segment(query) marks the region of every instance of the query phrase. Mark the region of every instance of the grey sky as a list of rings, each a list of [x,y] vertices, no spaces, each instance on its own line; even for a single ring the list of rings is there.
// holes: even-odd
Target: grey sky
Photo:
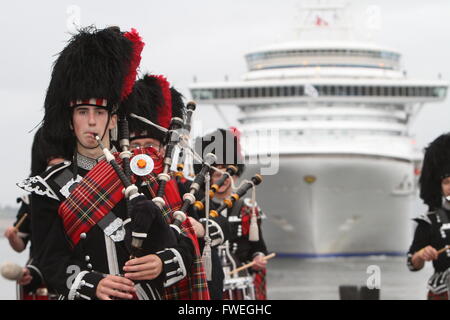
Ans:
[[[119,25],[123,30],[134,26],[140,33],[146,43],[140,70],[164,75],[189,98],[187,87],[194,76],[200,81],[222,81],[226,74],[230,80],[237,80],[246,68],[243,56],[249,50],[275,42],[294,40],[300,0],[259,0],[225,1],[198,0],[138,1],[26,1],[19,0],[2,4],[0,27],[3,32],[3,44],[0,53],[0,93],[3,115],[0,119],[0,135],[3,139],[3,153],[0,161],[1,175],[1,187],[0,204],[15,204],[15,198],[22,193],[14,184],[28,175],[30,164],[30,150],[33,133],[27,133],[42,119],[42,105],[55,55],[62,49],[69,38],[66,23],[68,18],[67,9],[70,5],[77,5],[81,10],[81,22],[82,26],[94,24],[101,28],[110,25]],[[408,76],[416,78],[435,79],[440,72],[445,80],[450,80],[450,44],[448,32],[450,28],[450,3],[445,0],[420,1],[416,0],[378,1],[358,0],[358,7],[363,8],[368,5],[379,5],[382,13],[382,28],[375,38],[378,43],[397,49],[403,54],[403,64],[408,71]],[[419,145],[423,145],[450,127],[450,109],[447,101],[441,104],[427,105],[416,120],[412,128]],[[206,121],[204,126],[210,128],[224,125],[215,111],[209,106],[200,106],[195,119]],[[231,123],[235,123],[236,109],[232,107],[225,111]]]

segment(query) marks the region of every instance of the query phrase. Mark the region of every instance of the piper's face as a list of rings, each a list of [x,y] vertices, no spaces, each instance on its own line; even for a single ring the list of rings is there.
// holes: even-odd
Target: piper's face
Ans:
[[[221,198],[225,198],[232,194],[232,185],[230,179],[228,179],[230,178],[226,179],[224,183],[219,189],[216,194],[216,197]],[[211,180],[212,184],[213,184],[219,181],[222,175],[220,172],[215,171],[212,175]],[[222,167],[218,167],[218,168],[221,172],[225,172],[226,168]],[[236,176],[232,176],[233,182],[237,182],[237,178]]]
[[[444,197],[450,196],[450,177],[446,177],[448,178],[444,178],[441,182],[441,185],[442,193]]]
[[[103,108],[83,105],[74,108],[72,119],[73,129],[78,141],[78,144],[85,148],[91,149],[96,148],[98,144],[94,136],[97,135],[102,138],[102,142],[107,146],[109,146],[109,130],[114,128],[116,126],[117,116],[113,115],[108,123],[109,115],[108,111]]]
[[[163,158],[165,154],[165,149],[157,139],[149,138],[142,138],[138,139],[135,139],[130,142],[130,145],[131,149],[142,148],[147,148],[151,147],[158,151],[159,154],[161,158]]]

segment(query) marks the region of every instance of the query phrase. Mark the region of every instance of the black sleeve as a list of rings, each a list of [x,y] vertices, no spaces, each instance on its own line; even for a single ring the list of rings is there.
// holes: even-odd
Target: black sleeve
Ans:
[[[258,221],[259,241],[249,241],[251,248],[249,252],[248,260],[253,260],[254,256],[258,254],[258,253],[262,253],[265,255],[269,254],[268,253],[267,248],[264,240],[263,235],[261,224],[261,220],[259,218]]]
[[[21,224],[18,229],[19,233],[19,235],[22,239],[25,245],[25,247],[30,239],[31,233],[31,214],[30,207],[27,203],[22,200],[21,201],[21,205],[19,209],[16,217],[16,221],[14,224],[15,227],[19,222],[25,215],[26,213],[26,216]]]
[[[64,296],[71,300],[78,299],[83,299],[87,300],[96,299],[96,289],[98,284],[104,275],[97,272],[85,269],[85,263],[76,257],[74,250],[70,246],[61,219],[56,219],[51,228],[44,244],[42,253],[39,257],[39,265],[46,283],[59,294]]]
[[[412,257],[417,251],[431,244],[431,225],[424,221],[420,220],[416,220],[418,223],[417,227],[415,231],[413,241],[409,249],[407,256],[407,265],[410,271],[416,271],[420,270],[414,267],[412,263]]]
[[[412,253],[413,254],[431,243],[431,225],[423,221],[420,221],[415,231],[413,241],[408,252]]]
[[[57,213],[59,202],[49,198],[35,195],[32,199],[32,212],[33,217],[32,222],[33,247],[34,249],[33,256],[35,263],[39,268],[46,284],[58,293],[71,299],[91,299],[95,298],[95,293],[98,282],[103,278],[103,275],[95,272],[83,270],[85,263],[77,259],[71,247],[66,235],[62,222]]]
[[[33,194],[30,199],[31,207],[31,215],[34,217],[31,220],[31,238],[33,245],[31,254],[36,260],[38,255],[39,256],[43,249],[43,246],[55,219],[58,218],[57,212],[59,206],[59,202],[53,199]]]
[[[169,287],[185,277],[190,272],[194,259],[195,253],[195,249],[191,239],[183,235],[177,227],[173,226],[172,231],[177,239],[176,245],[157,252],[157,254],[163,262],[163,271],[165,275],[164,284],[165,287]]]

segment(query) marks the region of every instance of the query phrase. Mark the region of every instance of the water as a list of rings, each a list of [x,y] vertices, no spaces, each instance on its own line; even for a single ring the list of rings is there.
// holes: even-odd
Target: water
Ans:
[[[335,300],[339,299],[339,285],[365,285],[372,273],[368,274],[366,269],[370,266],[378,266],[380,270],[380,298],[392,300],[403,299],[426,299],[426,281],[433,271],[429,263],[421,272],[411,272],[407,269],[404,257],[368,257],[362,258],[297,259],[291,258],[275,258],[269,261],[267,278],[269,299],[280,300],[317,300],[324,299]],[[9,261],[24,265],[28,257],[28,251],[18,254],[10,248],[8,241],[0,236],[0,263]],[[16,298],[15,283],[0,277],[0,300]]]
[[[268,299],[307,300],[335,300],[339,299],[339,285],[355,285],[359,286],[366,285],[368,278],[373,275],[373,271],[367,272],[369,266],[377,266],[380,271],[380,299],[385,300],[422,300],[427,298],[426,282],[433,272],[432,264],[427,264],[420,272],[412,272],[407,269],[405,257],[360,257],[356,258],[297,259],[289,258],[277,258],[270,261],[268,269]]]

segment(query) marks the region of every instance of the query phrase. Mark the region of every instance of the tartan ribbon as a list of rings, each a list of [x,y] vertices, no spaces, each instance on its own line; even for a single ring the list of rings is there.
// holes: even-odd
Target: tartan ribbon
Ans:
[[[86,233],[114,208],[117,203],[124,197],[122,191],[123,185],[111,165],[104,160],[96,165],[80,182],[66,200],[62,202],[58,209],[58,213],[63,222],[64,228],[70,240],[72,247],[76,246],[80,239],[81,233]],[[120,165],[122,161],[116,155],[116,160]]]

